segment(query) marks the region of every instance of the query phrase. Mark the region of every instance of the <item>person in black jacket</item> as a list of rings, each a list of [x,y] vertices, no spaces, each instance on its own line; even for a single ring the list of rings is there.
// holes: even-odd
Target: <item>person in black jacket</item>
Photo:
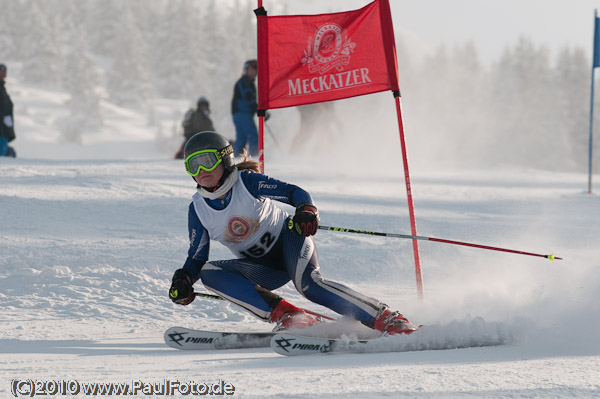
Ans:
[[[210,117],[210,104],[206,97],[202,96],[197,100],[197,105],[195,109],[191,108],[187,111],[181,124],[183,129],[184,141],[182,145],[176,154],[174,159],[182,159],[184,154],[184,147],[188,140],[194,135],[199,132],[206,131],[213,131],[214,129],[212,121]]]
[[[15,151],[7,144],[15,139],[13,115],[13,103],[5,88],[5,80],[7,73],[7,69],[4,64],[0,64],[0,156],[15,156]]]

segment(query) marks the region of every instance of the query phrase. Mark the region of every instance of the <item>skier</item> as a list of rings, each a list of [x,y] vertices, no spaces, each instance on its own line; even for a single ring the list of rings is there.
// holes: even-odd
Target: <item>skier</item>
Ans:
[[[210,105],[208,100],[202,95],[197,101],[196,108],[191,108],[187,111],[181,124],[183,129],[184,141],[179,150],[175,155],[175,159],[182,159],[183,157],[185,143],[195,134],[202,131],[210,131],[214,130],[213,124],[210,118]]]
[[[234,157],[242,154],[247,143],[249,147],[249,154],[252,156],[258,156],[258,131],[253,118],[257,111],[257,101],[256,88],[254,82],[257,75],[257,61],[253,59],[245,62],[243,68],[243,75],[234,86],[234,91],[231,106],[232,116],[236,131],[236,139],[234,145]]]
[[[187,305],[195,299],[193,284],[200,279],[205,287],[266,321],[276,323],[275,330],[307,327],[319,321],[273,292],[290,281],[303,296],[340,314],[350,316],[379,331],[393,334],[414,332],[417,328],[398,312],[392,312],[384,303],[361,294],[339,283],[324,279],[321,275],[313,236],[318,228],[319,214],[309,193],[297,186],[260,174],[258,163],[245,157],[236,166],[231,144],[222,136],[214,132],[200,132],[192,137],[185,146],[185,163],[187,171],[197,183],[197,190],[189,207],[188,222],[190,245],[184,266],[174,272],[169,293],[170,299],[177,304]],[[236,259],[209,261],[209,239],[221,242],[236,255]],[[274,204],[273,199],[296,207],[294,217],[290,216]]]

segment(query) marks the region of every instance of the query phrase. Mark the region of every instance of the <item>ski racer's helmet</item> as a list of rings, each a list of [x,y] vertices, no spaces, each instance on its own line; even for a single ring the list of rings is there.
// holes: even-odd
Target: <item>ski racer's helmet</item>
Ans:
[[[223,164],[225,171],[224,176],[228,176],[235,166],[235,161],[233,153],[233,147],[225,137],[215,132],[209,131],[204,131],[195,134],[187,142],[184,148],[184,155],[186,170],[193,177],[197,176],[200,172],[200,170],[213,171],[219,164]]]
[[[255,69],[257,69],[257,60],[255,59],[250,59],[245,62],[243,68],[243,73],[246,74],[249,67],[251,67]]]

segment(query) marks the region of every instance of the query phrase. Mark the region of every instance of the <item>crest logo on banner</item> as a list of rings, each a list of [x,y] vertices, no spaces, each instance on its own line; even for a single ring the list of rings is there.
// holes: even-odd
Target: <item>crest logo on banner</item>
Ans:
[[[315,35],[308,38],[308,46],[304,53],[302,60],[303,67],[307,65],[310,72],[322,74],[334,68],[338,71],[343,71],[345,65],[349,65],[350,55],[356,47],[356,43],[352,42],[347,36],[346,32],[338,25],[334,23],[328,23],[318,28]]]

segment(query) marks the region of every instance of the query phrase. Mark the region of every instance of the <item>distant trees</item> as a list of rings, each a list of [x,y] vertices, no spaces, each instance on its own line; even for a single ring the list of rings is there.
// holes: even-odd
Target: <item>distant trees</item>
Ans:
[[[561,132],[559,144],[563,150],[559,152],[569,164],[569,168],[576,168],[581,170],[582,166],[587,164],[589,147],[588,143],[589,121],[591,69],[591,61],[586,55],[585,51],[580,48],[565,47],[558,54],[551,84],[553,92],[554,104],[553,104],[555,127],[557,131]],[[594,116],[599,119],[593,124],[600,128],[600,112],[596,111]],[[597,156],[595,170],[600,166],[600,156]],[[600,99],[596,99],[595,104],[600,103]],[[596,154],[600,155],[596,150]]]
[[[431,147],[436,155],[449,153],[465,162],[485,160],[489,164],[501,163],[558,170],[583,170],[587,165],[587,149],[591,63],[584,49],[565,47],[553,61],[548,48],[537,46],[528,38],[521,37],[514,45],[508,46],[498,60],[485,69],[478,60],[476,48],[471,44],[455,47],[450,51],[443,45],[423,60],[420,66],[408,68],[404,76],[405,88],[411,87],[411,112],[405,117],[412,120],[413,134],[419,136],[425,135],[431,138]],[[596,157],[595,167],[600,167],[600,157]]]
[[[128,107],[149,106],[154,97],[184,98],[193,103],[201,95],[207,96],[213,105],[228,109],[233,83],[241,73],[241,67],[246,57],[256,57],[256,46],[253,4],[245,0],[230,8],[215,0],[158,0],[150,2],[142,0],[0,0],[0,62],[20,62],[23,81],[31,84],[58,87],[67,90],[71,97],[67,105],[75,121],[62,123],[66,139],[78,141],[83,130],[101,126],[102,120],[99,104],[102,99]],[[238,39],[233,40],[229,32],[233,32]],[[87,119],[85,127],[79,124]]]
[[[73,36],[74,40],[73,46],[68,50],[63,76],[63,86],[70,95],[66,105],[71,115],[61,122],[63,135],[67,141],[81,142],[81,136],[87,130],[94,130],[104,125],[100,110],[100,97],[96,89],[98,82],[98,73],[97,68],[89,52],[86,37],[83,35]],[[78,31],[77,26],[73,30]]]
[[[201,94],[211,101],[214,122],[217,127],[230,123],[229,108],[233,84],[240,75],[243,61],[256,56],[255,2],[250,0],[232,0],[226,3],[216,0],[0,0],[0,62],[20,62],[23,81],[27,83],[64,88],[71,96],[66,106],[71,112],[70,121],[63,126],[66,139],[80,141],[82,132],[102,126],[101,101],[106,100],[125,107],[152,107],[152,99],[159,97],[188,100],[191,105]],[[476,47],[471,42],[449,47],[441,46],[421,60],[409,52],[412,37],[397,36],[401,88],[410,128],[408,134],[427,139],[434,157],[454,156],[466,160],[513,164],[555,169],[585,170],[587,166],[587,143],[589,104],[590,61],[584,49],[566,47],[555,55],[524,37],[506,48],[495,62],[485,66],[479,59]],[[276,3],[269,11],[270,16],[287,12]],[[600,157],[596,157],[595,168],[600,167]]]
[[[135,106],[146,105],[153,94],[151,85],[150,54],[148,43],[143,37],[139,26],[136,22],[132,9],[123,3],[117,19],[118,23],[115,27],[115,37],[120,38],[112,42],[107,50],[111,57],[112,63],[106,74],[106,87],[111,101],[118,105],[125,106]]]
[[[45,17],[45,10],[43,4],[39,1],[32,1],[29,10],[30,17],[22,21],[23,25],[23,36],[19,49],[23,61],[22,68],[22,74],[25,81],[34,84],[51,84],[56,82],[56,76],[60,69],[61,63],[56,62],[62,58],[61,49],[57,41],[56,31],[50,19]]]
[[[515,46],[506,50],[498,63],[492,67],[492,101],[488,104],[492,107],[487,113],[495,125],[490,127],[495,134],[496,155],[511,163],[550,167],[546,161],[555,162],[557,132],[553,114],[555,97],[552,69],[548,49],[544,47],[537,47],[528,39],[521,37]]]

